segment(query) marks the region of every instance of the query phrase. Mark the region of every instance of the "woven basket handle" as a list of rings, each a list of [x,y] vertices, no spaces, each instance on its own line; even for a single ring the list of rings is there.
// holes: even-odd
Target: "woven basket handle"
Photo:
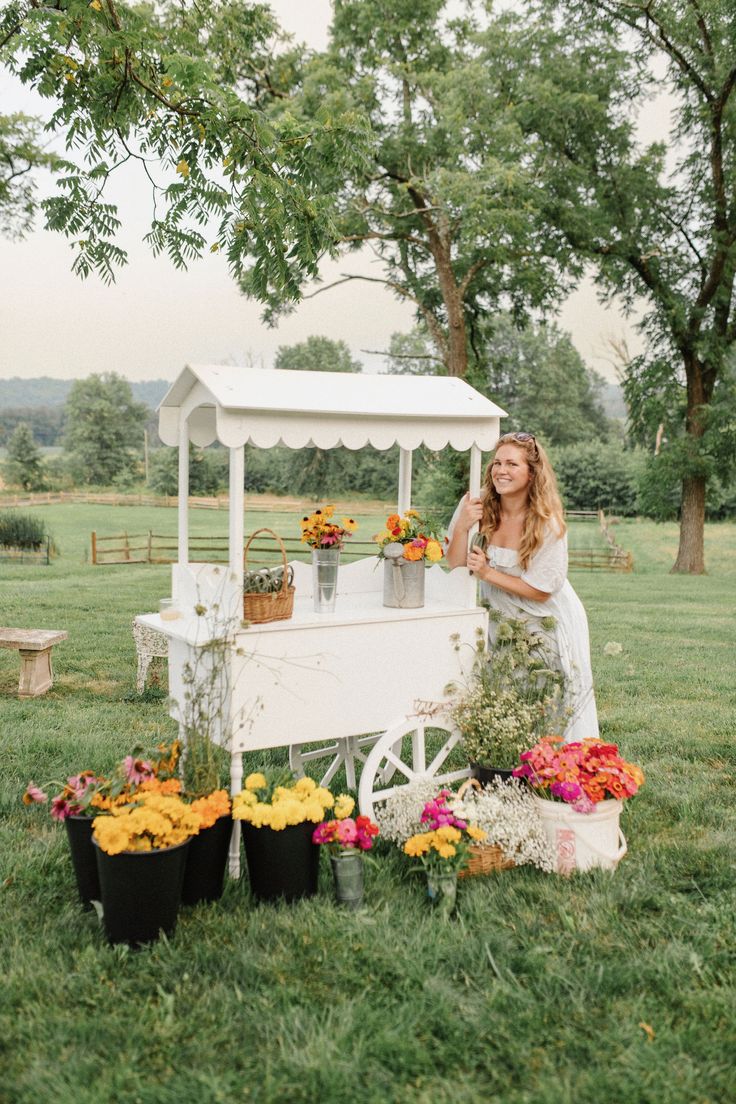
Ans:
[[[466,780],[461,786],[458,791],[457,796],[461,800],[469,789],[475,789],[482,792],[482,786],[478,779],[471,777]]]
[[[269,528],[261,528],[252,533],[245,544],[244,553],[244,567],[247,571],[248,557],[248,550],[253,540],[260,534],[265,533],[270,535],[275,540],[279,547],[282,556],[283,564],[282,586],[280,593],[285,593],[288,588],[288,563],[285,546],[279,535]]]

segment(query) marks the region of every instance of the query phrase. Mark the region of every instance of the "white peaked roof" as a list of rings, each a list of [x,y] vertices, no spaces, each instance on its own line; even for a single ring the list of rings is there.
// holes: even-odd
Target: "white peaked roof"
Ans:
[[[493,448],[499,434],[499,419],[506,413],[462,380],[456,378],[260,369],[228,366],[186,366],[159,405],[159,435],[165,444],[178,445],[181,419],[187,419],[189,440],[202,447],[216,440],[231,448],[249,443],[264,449],[281,443],[294,449],[314,445],[323,449],[343,445],[353,450],[368,445],[384,450],[395,444],[409,450],[423,444],[437,451],[447,445],[462,451],[476,445],[486,451]]]

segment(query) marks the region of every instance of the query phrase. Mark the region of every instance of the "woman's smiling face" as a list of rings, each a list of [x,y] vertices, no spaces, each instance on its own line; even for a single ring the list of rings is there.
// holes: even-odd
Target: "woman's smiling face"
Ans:
[[[532,476],[530,468],[526,460],[524,450],[512,444],[503,444],[498,449],[493,459],[491,468],[492,478],[495,490],[500,495],[516,494],[527,491]]]

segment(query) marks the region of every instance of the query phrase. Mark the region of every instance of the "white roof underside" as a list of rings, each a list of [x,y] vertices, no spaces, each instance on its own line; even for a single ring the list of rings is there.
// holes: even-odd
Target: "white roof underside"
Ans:
[[[265,449],[281,443],[294,449],[313,445],[325,449],[343,445],[353,450],[368,445],[384,450],[396,444],[405,449],[414,449],[423,444],[436,451],[448,445],[463,452],[475,444],[486,452],[493,448],[499,435],[499,419],[506,413],[459,378],[427,377],[280,370],[200,365],[186,367],[172,385],[159,407],[159,434],[165,445],[179,444],[181,419],[187,420],[189,439],[201,448],[217,440],[231,448],[248,443]]]

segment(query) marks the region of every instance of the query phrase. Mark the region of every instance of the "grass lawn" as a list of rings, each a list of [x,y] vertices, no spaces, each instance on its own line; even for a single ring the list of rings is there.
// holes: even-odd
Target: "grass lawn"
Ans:
[[[647,782],[622,819],[631,852],[614,875],[597,872],[564,880],[524,868],[462,883],[458,917],[443,926],[429,913],[420,879],[396,853],[381,850],[367,873],[367,908],[354,916],[335,909],[325,861],[319,898],[293,906],[253,906],[245,882],[229,882],[222,903],[183,911],[175,937],[135,953],[107,946],[95,917],[77,906],[65,836],[42,809],[26,810],[19,802],[27,781],[61,777],[85,767],[105,771],[135,743],[174,734],[161,696],[135,697],[131,619],[168,593],[168,566],[92,567],[85,559],[90,531],[175,531],[175,511],[62,505],[40,509],[63,553],[50,567],[0,564],[0,615],[5,624],[69,629],[69,640],[58,647],[53,691],[34,701],[17,700],[18,654],[0,651],[0,737],[2,753],[0,845],[2,991],[0,997],[0,1103],[233,1104],[435,1103],[445,1099],[466,1104],[720,1104],[733,1098],[736,817],[734,807],[736,525],[707,527],[707,577],[669,576],[677,545],[676,526],[627,521],[617,527],[618,542],[635,554],[632,575],[577,572],[571,578],[588,610],[601,731],[646,770]],[[193,532],[226,533],[226,514],[192,511]],[[254,517],[251,529],[262,523],[287,533],[286,520],[271,513]],[[620,655],[603,654],[609,640],[624,645]],[[363,519],[362,536],[375,532],[375,519]]]

